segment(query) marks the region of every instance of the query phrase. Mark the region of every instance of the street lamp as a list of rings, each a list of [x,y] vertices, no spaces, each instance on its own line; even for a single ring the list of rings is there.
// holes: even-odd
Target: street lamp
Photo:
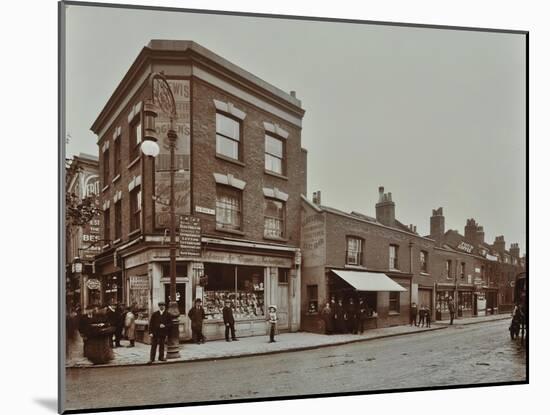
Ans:
[[[74,257],[72,265],[72,271],[78,281],[78,284],[80,288],[80,303],[82,308],[86,307],[85,298],[85,290],[83,286],[82,275],[83,268],[83,264],[80,258],[81,257]]]
[[[168,312],[172,319],[172,326],[169,334],[166,359],[172,359],[179,358],[179,310],[176,295],[176,247],[175,234],[176,230],[175,207],[175,151],[177,136],[174,126],[176,115],[176,106],[174,96],[163,72],[150,74],[152,98],[144,103],[144,140],[140,147],[143,154],[149,157],[157,157],[160,151],[159,147],[156,141],[155,119],[158,114],[157,109],[169,116],[170,124],[167,134],[170,153],[170,267],[170,299]]]

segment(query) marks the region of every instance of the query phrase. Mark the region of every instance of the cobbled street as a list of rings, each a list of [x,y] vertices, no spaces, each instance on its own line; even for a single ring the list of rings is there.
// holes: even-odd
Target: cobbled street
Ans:
[[[525,350],[516,342],[510,340],[507,319],[464,326],[454,326],[441,330],[304,351],[204,362],[196,362],[146,366],[70,369],[67,373],[67,409],[93,408],[255,398],[338,392],[365,391],[406,388],[516,381],[524,381],[526,377]]]

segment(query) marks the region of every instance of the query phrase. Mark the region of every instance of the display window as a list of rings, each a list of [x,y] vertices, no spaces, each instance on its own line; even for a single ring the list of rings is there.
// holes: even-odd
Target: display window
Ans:
[[[458,292],[458,303],[459,307],[463,310],[472,310],[473,306],[473,293],[471,292]]]
[[[438,291],[437,294],[436,303],[436,307],[437,311],[443,312],[447,312],[448,310],[448,304],[449,298],[453,296],[453,291],[447,290],[445,291]]]
[[[204,289],[203,304],[205,311],[207,320],[216,321],[223,321],[222,310],[226,301],[230,301],[235,320],[265,319],[264,289],[265,285],[264,276],[264,268],[260,267],[239,266],[220,264],[205,264],[204,272],[208,277],[208,282]]]

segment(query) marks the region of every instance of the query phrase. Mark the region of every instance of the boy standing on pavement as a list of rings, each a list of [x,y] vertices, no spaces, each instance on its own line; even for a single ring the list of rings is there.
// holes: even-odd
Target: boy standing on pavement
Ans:
[[[275,305],[271,305],[270,307],[269,305],[269,310],[267,318],[267,320],[269,327],[270,343],[276,342],[275,341],[275,335],[277,320],[277,316],[276,311],[277,309]]]
[[[235,334],[235,322],[232,310],[230,306],[231,304],[230,300],[226,300],[224,306],[222,310],[223,315],[223,319],[225,327],[225,338],[227,342],[232,341],[238,341]],[[231,330],[231,341],[229,338],[229,333]]]

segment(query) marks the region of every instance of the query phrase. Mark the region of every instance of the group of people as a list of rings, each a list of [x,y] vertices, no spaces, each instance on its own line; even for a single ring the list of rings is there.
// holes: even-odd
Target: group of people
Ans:
[[[425,326],[430,328],[431,324],[431,317],[432,319],[431,311],[429,307],[421,303],[420,307],[414,302],[412,302],[410,310],[410,326],[423,327]]]
[[[324,322],[326,334],[344,333],[363,334],[367,318],[371,316],[373,312],[364,298],[355,299],[351,296],[345,303],[342,298],[336,300],[333,296],[330,301],[326,303],[324,307],[321,311],[321,315]]]

